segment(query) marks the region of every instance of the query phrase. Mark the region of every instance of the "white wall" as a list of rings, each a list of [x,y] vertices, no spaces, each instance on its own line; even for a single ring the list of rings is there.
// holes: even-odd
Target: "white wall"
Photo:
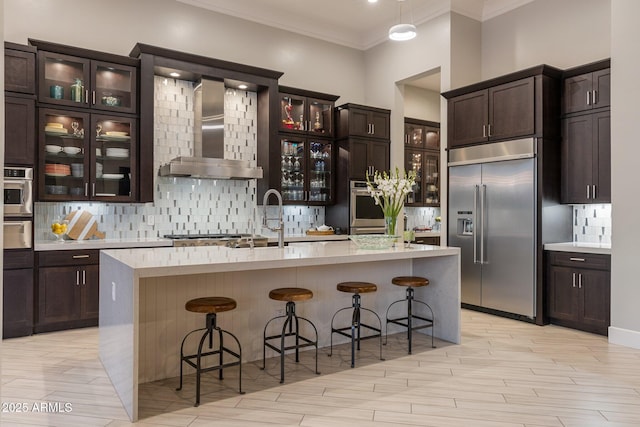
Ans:
[[[640,64],[638,45],[640,38],[640,27],[636,19],[640,16],[640,3],[636,0],[614,0],[611,7],[612,51],[612,94],[611,98],[612,112],[612,146],[611,150],[612,170],[612,281],[611,326],[609,332],[610,342],[640,348],[640,317],[638,313],[638,301],[640,301],[640,286],[638,282],[637,258],[640,238],[640,227],[638,227],[638,212],[640,212],[640,201],[638,189],[638,180],[634,173],[638,168],[638,158],[640,158],[640,146],[637,142],[638,136],[638,112],[637,101],[640,97],[640,82],[637,75]]]
[[[406,117],[436,122],[440,123],[440,106],[441,98],[440,93],[416,87],[405,85],[404,90],[404,113]]]
[[[510,12],[496,17],[483,23],[482,30],[482,80],[491,78],[544,63],[553,66],[564,69],[592,62],[609,57],[611,43],[610,0],[536,0]]]
[[[118,54],[127,55],[137,42],[285,72],[280,84],[339,95],[339,102],[364,102],[364,55],[361,51],[332,44],[198,8],[170,0],[5,0],[5,40],[26,44],[28,38],[32,38]]]

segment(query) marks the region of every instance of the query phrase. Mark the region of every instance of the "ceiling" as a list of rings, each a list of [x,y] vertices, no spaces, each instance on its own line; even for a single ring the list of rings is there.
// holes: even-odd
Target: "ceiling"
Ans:
[[[251,21],[357,49],[365,50],[387,40],[387,29],[400,21],[398,0],[379,0],[375,3],[369,3],[365,0],[175,0],[180,2]],[[480,21],[489,19],[535,0],[404,0],[402,10],[402,20],[419,25],[444,13],[452,11]]]

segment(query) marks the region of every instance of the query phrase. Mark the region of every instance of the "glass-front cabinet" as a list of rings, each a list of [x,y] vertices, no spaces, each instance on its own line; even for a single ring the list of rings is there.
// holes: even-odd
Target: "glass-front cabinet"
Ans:
[[[416,183],[414,187],[414,192],[407,196],[406,204],[410,206],[417,206],[436,207],[440,206],[440,143],[439,124],[422,120],[405,118],[405,171],[416,171]]]
[[[300,90],[292,88],[280,87],[280,131],[288,132],[309,134],[326,137],[332,137],[334,128],[333,119],[333,114],[336,96],[328,96],[307,91]]]
[[[137,119],[131,118],[82,113],[70,111],[41,108],[39,116],[39,201],[86,200],[121,201],[134,201],[135,175]]]
[[[39,51],[39,101],[46,103],[128,113],[135,113],[137,108],[136,99],[137,95],[136,91],[137,71],[136,67],[44,51]]]
[[[329,140],[309,138],[301,138],[281,136],[281,188],[284,201],[295,204],[303,203],[308,204],[326,204],[333,201],[333,178],[332,174],[333,168],[332,162],[333,156],[333,142]]]

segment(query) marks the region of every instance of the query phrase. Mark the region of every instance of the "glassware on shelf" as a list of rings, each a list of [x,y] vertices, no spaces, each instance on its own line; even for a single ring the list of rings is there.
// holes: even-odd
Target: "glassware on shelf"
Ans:
[[[295,162],[293,164],[293,169],[297,171],[300,170],[301,165],[299,159],[300,161],[300,157],[295,156]]]

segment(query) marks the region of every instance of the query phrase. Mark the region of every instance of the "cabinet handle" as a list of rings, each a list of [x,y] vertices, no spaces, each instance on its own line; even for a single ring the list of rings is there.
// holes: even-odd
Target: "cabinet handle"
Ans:
[[[95,186],[96,188],[96,184],[94,183],[92,183],[92,197],[95,197],[96,193]]]
[[[594,183],[592,186],[592,193],[593,199],[596,199],[596,186]]]
[[[79,270],[77,270],[76,273],[76,286],[79,286],[80,284]]]
[[[85,182],[85,187],[84,194],[86,198],[88,195],[88,182]]]
[[[586,199],[590,199],[590,186],[588,185],[586,185]]]
[[[92,91],[92,105],[95,105],[96,103],[96,92],[94,91]]]
[[[483,138],[486,138],[487,136],[486,129],[486,125],[483,124]]]
[[[585,259],[583,258],[570,257],[570,261],[583,262],[585,262]]]
[[[88,104],[89,102],[89,91],[87,88],[85,91],[85,104]]]
[[[82,284],[85,285],[86,285],[86,270],[83,270],[82,273]]]
[[[490,137],[492,136],[491,131],[491,124],[489,124],[487,125],[488,133],[487,131],[487,136]]]
[[[73,255],[72,258],[75,259],[85,259],[90,257],[90,255],[86,254],[82,255]]]
[[[591,92],[589,91],[587,91],[586,96],[586,105],[591,105]]]
[[[576,274],[574,273],[572,273],[572,281],[573,283],[572,284],[574,289],[576,286]]]
[[[372,134],[375,135],[375,124],[372,124]]]
[[[579,273],[578,277],[579,281],[578,279],[578,286],[580,290],[582,287],[582,275],[583,274]]]
[[[592,93],[592,102],[594,105],[597,104],[597,90],[593,90]]]

